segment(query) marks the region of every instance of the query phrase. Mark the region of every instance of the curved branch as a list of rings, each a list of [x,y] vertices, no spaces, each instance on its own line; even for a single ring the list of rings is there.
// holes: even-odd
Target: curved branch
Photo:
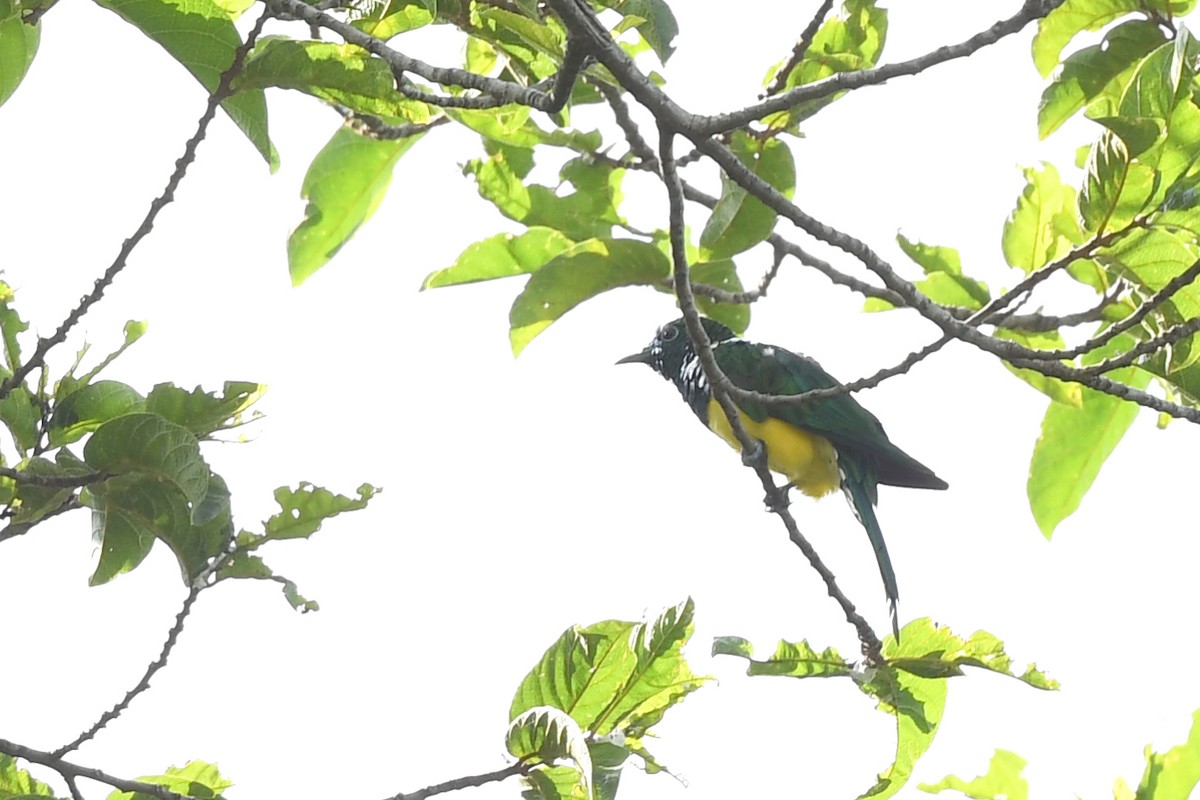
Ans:
[[[84,778],[102,783],[124,792],[145,794],[163,800],[194,800],[189,796],[172,791],[161,785],[140,781],[124,779],[104,772],[96,768],[87,767],[66,761],[56,755],[24,746],[4,739],[0,739],[0,752],[29,762],[47,767],[56,772],[70,783],[73,779]]]
[[[517,775],[524,775],[529,773],[533,767],[524,762],[520,761],[514,764],[499,770],[472,776],[467,776],[432,785],[409,793],[400,793],[392,796],[386,800],[424,800],[429,797],[456,790],[481,786],[493,782],[498,782]]]
[[[563,108],[570,95],[570,91],[586,60],[587,50],[578,39],[569,39],[563,61],[550,92],[484,76],[461,69],[434,66],[399,52],[380,39],[358,30],[349,24],[319,10],[301,0],[263,0],[272,12],[286,14],[313,26],[329,30],[337,34],[345,41],[363,48],[387,62],[398,76],[411,73],[437,84],[458,86],[481,92],[497,105],[519,103],[552,114]],[[417,99],[434,104],[450,104],[445,98],[421,92]],[[398,80],[398,91],[405,92],[403,81]]]
[[[203,139],[219,105],[233,93],[232,81],[240,71],[248,53],[253,47],[271,13],[267,9],[258,19],[243,44],[236,49],[231,64],[221,75],[217,86],[210,96],[192,137],[186,142],[183,155],[176,161],[176,166],[160,196],[153,201],[140,226],[122,245],[115,260],[95,282],[92,291],[85,295],[49,338],[41,338],[32,356],[0,384],[0,399],[7,397],[14,387],[22,383],[31,371],[43,364],[50,350],[65,340],[68,333],[101,297],[125,266],[131,253],[152,230],[159,213],[174,200],[174,193],[194,160],[198,146]]]
[[[739,393],[736,387],[717,365],[708,337],[701,324],[691,284],[684,237],[684,195],[673,154],[674,133],[666,127],[659,127],[659,157],[669,202],[669,230],[675,289],[689,335],[713,394],[728,420],[732,431],[741,445],[743,461],[755,470],[765,491],[768,508],[782,520],[790,538],[821,577],[829,594],[840,606],[846,618],[856,630],[867,663],[874,666],[883,663],[880,640],[870,625],[840,588],[835,577],[800,530],[788,508],[787,487],[777,487],[768,466],[764,446],[749,435],[731,398]]]
[[[827,97],[837,93],[883,83],[897,77],[916,75],[931,67],[948,61],[971,56],[976,52],[1022,30],[1031,22],[1043,16],[1063,1],[1027,0],[1017,13],[960,43],[941,47],[924,55],[906,61],[866,70],[838,73],[820,81],[802,86],[743,109],[700,119],[691,132],[701,136],[708,136],[742,127],[769,114],[789,109],[800,104]]]
[[[134,687],[127,692],[120,702],[106,712],[91,726],[70,742],[56,749],[51,755],[56,758],[61,758],[95,736],[102,729],[127,709],[133,699],[150,688],[150,679],[161,669],[166,666],[167,661],[182,632],[184,625],[199,594],[204,587],[192,586],[157,658],[149,664],[143,675]]]

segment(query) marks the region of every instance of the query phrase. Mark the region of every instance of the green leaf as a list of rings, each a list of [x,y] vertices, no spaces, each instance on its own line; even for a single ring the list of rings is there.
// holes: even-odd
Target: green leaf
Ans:
[[[209,481],[209,491],[190,524],[164,527],[155,532],[173,551],[180,565],[184,580],[189,583],[201,574],[214,558],[222,554],[226,544],[234,538],[229,489],[220,475],[212,474]]]
[[[523,680],[514,697],[509,713],[512,719],[545,705],[565,711],[588,735],[605,736],[617,730],[636,737],[661,720],[666,711],[708,680],[694,674],[683,657],[682,648],[691,635],[694,606],[690,599],[668,609],[651,623],[637,623],[612,620],[566,631]]]
[[[532,273],[573,246],[573,242],[556,230],[542,227],[534,227],[519,235],[501,233],[470,245],[451,266],[431,273],[423,281],[421,289],[443,287]]]
[[[1037,33],[1033,41],[1032,49],[1034,63],[1042,76],[1047,77],[1058,64],[1061,52],[1077,34],[1086,30],[1098,30],[1121,17],[1140,10],[1142,6],[1141,0],[1068,0],[1039,20]]]
[[[693,285],[702,284],[734,293],[741,293],[744,289],[732,258],[693,264],[690,269],[690,277]],[[697,296],[697,305],[704,315],[724,324],[738,334],[744,333],[750,321],[750,306],[746,304],[721,303],[702,296]],[[661,290],[671,293],[669,289],[660,285]]]
[[[795,642],[779,641],[774,654],[765,660],[753,660],[753,649],[749,642],[739,637],[722,637],[714,640],[712,655],[729,655],[743,658],[748,661],[747,674],[751,676],[768,675],[799,678],[822,677],[847,677],[853,675],[853,665],[848,662],[832,647],[818,652],[805,641]]]
[[[577,767],[565,765],[536,769],[522,777],[523,788],[522,797],[526,800],[590,800],[590,796],[586,790],[585,783],[586,779]]]
[[[116,13],[162,47],[194,76],[210,94],[217,88],[221,74],[231,65],[241,40],[229,11],[213,0],[95,0],[99,5]],[[269,139],[265,95],[260,89],[237,93],[226,99],[221,106],[269,164],[272,171],[278,168],[278,155]]]
[[[601,0],[600,5],[613,9],[624,16],[638,31],[655,52],[661,62],[665,63],[674,51],[673,41],[678,33],[678,23],[665,0]]]
[[[129,472],[143,473],[139,480],[160,481],[175,487],[194,511],[207,493],[210,472],[200,453],[196,438],[190,431],[155,414],[145,413],[130,413],[108,421],[99,426],[84,447],[84,460],[92,469],[117,474]]]
[[[55,405],[48,428],[49,440],[52,447],[60,447],[75,441],[95,430],[102,424],[125,414],[146,410],[145,399],[133,388],[123,383],[104,380],[82,386]]]
[[[414,3],[409,0],[389,0],[380,3],[367,14],[351,21],[351,25],[369,35],[385,41],[399,34],[425,26],[433,22],[436,9],[436,2],[433,9],[419,3]]]
[[[511,723],[506,734],[506,747],[511,755],[528,763],[537,764],[549,764],[560,759],[569,759],[577,768],[580,782],[585,794],[590,794],[589,786],[592,767],[590,755],[584,734],[574,719],[560,709],[543,706],[530,709],[517,716]]]
[[[534,338],[575,306],[603,292],[623,286],[660,284],[670,276],[671,266],[666,256],[654,245],[627,239],[589,239],[555,257],[533,274],[522,292],[515,300],[510,311],[510,340],[514,355],[519,355]]]
[[[0,334],[3,338],[4,358],[4,363],[7,368],[7,374],[12,375],[21,365],[21,352],[18,335],[28,330],[29,325],[21,319],[14,306],[15,291],[6,283],[0,280]]]
[[[1083,238],[1075,213],[1077,202],[1075,190],[1061,182],[1058,172],[1053,165],[1043,164],[1040,169],[1031,167],[1023,170],[1026,183],[1014,209],[1005,223],[1002,236],[1002,250],[1008,264],[1028,274],[1067,255]]]
[[[914,242],[898,233],[897,241],[903,251],[923,268],[928,278],[916,284],[917,288],[939,304],[977,309],[982,308],[990,299],[990,292],[985,284],[963,274],[959,254],[957,249]]]
[[[7,800],[20,800],[33,797],[55,797],[49,786],[35,779],[25,770],[18,768],[16,759],[6,754],[0,754],[0,798]]]
[[[1080,384],[1065,382],[1045,375],[1035,370],[1014,367],[1007,362],[1002,362],[1007,369],[1037,390],[1056,402],[1078,409],[1082,407],[1082,388]],[[1061,335],[1057,331],[1043,332],[1031,332],[1022,330],[999,328],[993,334],[998,338],[1016,342],[1028,348],[1043,350],[1054,350],[1065,349],[1065,343]]]
[[[357,488],[358,498],[350,498],[313,485],[302,481],[295,490],[285,486],[275,489],[274,496],[282,510],[270,517],[264,524],[265,540],[277,540],[307,538],[319,530],[323,522],[344,512],[363,509],[379,490],[369,484],[362,484]]]
[[[888,11],[876,6],[875,0],[844,0],[837,15],[825,20],[817,32],[804,56],[788,75],[783,88],[788,90],[827,78],[837,73],[864,70],[876,66],[886,42],[888,26]],[[770,115],[763,120],[769,128],[790,130],[845,94],[841,92],[827,97],[801,104],[787,111]],[[780,65],[775,65],[767,77],[768,81],[773,80]]]
[[[1110,130],[1105,130],[1093,146],[1087,162],[1084,186],[1078,200],[1079,213],[1086,233],[1090,236],[1098,236],[1110,231],[1122,230],[1145,209],[1156,189],[1156,177],[1153,168],[1131,161],[1127,147],[1123,141]]]
[[[7,101],[14,93],[28,71],[39,45],[41,28],[40,23],[32,25],[26,24],[22,19],[21,6],[13,0],[0,0],[0,105]]]
[[[119,348],[108,355],[95,367],[77,380],[81,383],[88,383],[95,378],[98,374],[144,335],[148,328],[148,323],[144,321],[128,320],[123,328],[124,339]]]
[[[41,422],[41,415],[33,394],[23,385],[16,385],[0,402],[0,419],[8,429],[18,449],[23,456],[37,444],[39,426]]]
[[[1105,461],[1117,446],[1137,415],[1138,405],[1086,387],[1081,387],[1082,404],[1077,408],[1051,402],[1044,417],[1040,436],[1034,448],[1027,485],[1031,510],[1041,532],[1049,539],[1059,523],[1075,511],[1094,481]],[[1110,378],[1138,389],[1148,386],[1150,375],[1143,370],[1131,367],[1109,373]],[[1107,354],[1128,349],[1134,344],[1129,336],[1121,335],[1102,353],[1090,354],[1086,361],[1095,361]]]
[[[896,700],[890,702],[882,700],[878,708],[896,717],[897,741],[894,762],[878,776],[876,784],[861,795],[860,799],[885,800],[898,794],[911,777],[915,764],[931,745],[944,713],[948,688],[947,681],[939,678],[923,678],[912,673],[900,672],[894,674]]]
[[[521,105],[507,105],[496,108],[483,110],[461,109],[444,109],[448,117],[478,133],[487,140],[517,148],[529,149],[542,145],[570,148],[580,152],[589,153],[596,152],[604,142],[600,131],[585,132],[562,130],[545,131],[531,120],[531,108]]]
[[[307,613],[320,610],[319,603],[300,594],[295,583],[274,573],[259,556],[243,552],[237,552],[226,559],[217,571],[217,579],[250,579],[269,580],[280,584],[284,597],[292,608],[302,613]],[[263,538],[243,531],[238,540],[240,544],[264,540]]]
[[[722,193],[700,237],[701,260],[713,261],[730,257],[744,251],[765,240],[774,229],[777,214],[723,173],[722,178]],[[794,160],[790,148],[777,138],[760,140],[738,130],[733,137],[731,148],[740,161],[753,173],[769,183],[788,198],[793,195],[796,177]]]
[[[293,231],[288,241],[288,259],[293,285],[300,285],[328,262],[374,212],[382,200],[392,179],[393,169],[401,157],[421,138],[420,134],[402,139],[382,140],[362,136],[343,126],[317,155],[310,166],[301,188],[301,196],[308,201],[303,222]]]
[[[378,116],[393,124],[403,122],[424,123],[430,120],[429,106],[409,99],[396,90],[394,77],[389,64],[356,46],[270,37],[260,41],[251,54],[235,84],[238,90],[277,88],[298,90],[330,103],[344,106],[357,113]]]
[[[188,500],[175,485],[137,472],[115,477],[91,488],[92,528],[93,541],[99,552],[98,564],[88,583],[93,586],[101,585],[137,567],[149,553],[156,538],[165,538],[173,532],[190,527]]]
[[[1027,762],[1017,754],[997,748],[991,760],[986,774],[966,782],[955,776],[948,776],[935,784],[918,784],[921,790],[930,793],[938,793],[948,790],[958,791],[976,800],[1028,800],[1028,785],[1022,773]]]
[[[1115,107],[1130,76],[1141,59],[1164,42],[1165,38],[1162,28],[1151,22],[1139,19],[1127,21],[1107,32],[1102,43],[1084,48],[1068,57],[1050,85],[1043,92],[1038,112],[1039,138],[1045,138],[1086,105],[1101,98],[1107,105]]]
[[[1186,742],[1172,748],[1163,754],[1154,754],[1150,747],[1146,748],[1146,767],[1136,794],[1137,800],[1188,800],[1200,779],[1200,710],[1192,714],[1193,723]]]
[[[885,642],[884,655],[889,665],[897,670],[925,678],[948,678],[962,675],[964,666],[981,669],[1016,679],[1036,689],[1050,691],[1059,689],[1058,683],[1030,664],[1019,674],[1013,670],[1013,661],[1006,652],[1002,641],[986,631],[977,631],[965,638],[956,635],[947,627],[939,625],[928,618],[920,618],[909,623],[902,629],[899,643],[890,635]],[[881,684],[868,684],[865,688],[873,692],[880,688]]]
[[[1035,688],[1051,690],[1059,687],[1031,664],[1019,675],[1012,670],[1012,661],[1004,651],[1002,642],[990,634],[979,630],[966,639],[954,635],[948,628],[934,624],[929,618],[922,618],[909,623],[902,630],[899,644],[891,635],[885,640],[884,655],[893,670],[878,670],[872,679],[860,683],[858,688],[878,699],[880,710],[895,716],[897,721],[897,748],[894,763],[880,775],[877,784],[862,797],[883,800],[897,794],[911,776],[915,763],[931,745],[944,713],[948,688],[947,678],[962,675],[962,668],[967,666],[985,669],[1015,678]]]
[[[163,786],[170,791],[202,800],[212,800],[220,797],[223,791],[233,785],[232,782],[222,777],[216,765],[198,761],[191,761],[181,768],[172,767],[160,775],[142,776],[136,780]],[[108,800],[153,800],[152,796],[142,793],[115,791],[108,795]]]
[[[1174,278],[1188,269],[1200,256],[1200,240],[1188,231],[1163,225],[1148,229],[1133,231],[1112,245],[1099,251],[1098,258],[1108,270],[1112,279],[1123,278],[1149,292],[1156,292]],[[1165,307],[1173,310],[1181,320],[1200,316],[1200,288],[1194,284],[1175,293]]]
[[[60,508],[76,490],[70,487],[57,488],[26,483],[19,486],[17,493],[17,505],[14,522],[24,524],[33,523],[43,518],[47,514]],[[80,461],[66,448],[58,450],[54,463],[42,457],[31,458],[22,468],[22,472],[44,477],[72,477],[89,474],[94,471]],[[4,489],[10,489],[10,483],[6,479]]]
[[[484,7],[477,12],[480,23],[484,28],[495,32],[502,30],[512,34],[523,43],[539,52],[561,61],[563,54],[564,37],[558,28],[537,21],[526,16],[496,7]]]
[[[187,429],[198,438],[204,438],[217,431],[224,430],[242,424],[242,415],[264,395],[267,386],[251,382],[226,381],[221,395],[203,391],[199,386],[189,392],[169,383],[157,384],[145,399],[145,409]]]
[[[532,165],[531,155],[527,149],[498,146],[491,149],[492,155],[486,161],[474,160],[466,165],[465,172],[475,177],[480,195],[494,204],[502,214],[529,227],[547,227],[561,231],[568,238],[574,241],[611,236],[613,225],[623,221],[616,208],[621,200],[620,189],[625,170],[577,159],[567,162],[559,175],[574,186],[575,191],[564,193],[555,188],[533,184],[526,186],[522,179]]]

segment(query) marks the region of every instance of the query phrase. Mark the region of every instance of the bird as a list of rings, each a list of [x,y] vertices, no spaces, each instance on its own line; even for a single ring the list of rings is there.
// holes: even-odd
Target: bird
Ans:
[[[847,393],[793,405],[778,405],[738,400],[734,402],[747,433],[765,446],[768,467],[788,480],[787,488],[793,487],[816,499],[841,489],[860,524],[865,528],[877,560],[890,611],[893,634],[899,641],[897,580],[875,512],[878,485],[944,490],[949,485],[890,441],[878,419]],[[699,319],[711,342],[715,362],[736,387],[765,394],[787,396],[841,385],[811,358],[781,347],[742,340],[729,327],[703,316]],[[726,416],[714,396],[682,318],[660,326],[650,344],[643,351],[622,358],[616,363],[643,363],[671,382],[703,424],[737,450],[742,450]]]

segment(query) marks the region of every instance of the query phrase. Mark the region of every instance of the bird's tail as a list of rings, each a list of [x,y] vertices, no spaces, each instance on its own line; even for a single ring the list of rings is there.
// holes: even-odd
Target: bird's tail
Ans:
[[[889,605],[893,633],[898,643],[899,636],[897,610],[898,590],[896,578],[881,530],[875,514],[873,494],[870,490],[868,481],[861,476],[843,473],[842,488],[855,515],[866,530],[877,560]]]

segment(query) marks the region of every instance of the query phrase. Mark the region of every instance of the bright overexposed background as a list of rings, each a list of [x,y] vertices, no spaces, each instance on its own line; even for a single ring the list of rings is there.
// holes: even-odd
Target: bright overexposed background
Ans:
[[[264,556],[322,606],[314,615],[292,613],[273,584],[225,584],[201,597],[167,668],[121,718],[71,757],[129,778],[197,758],[218,763],[238,798],[380,797],[504,765],[503,734],[515,686],[564,628],[611,618],[635,619],[692,595],[698,608],[690,661],[718,680],[669,713],[650,749],[685,782],[626,770],[625,798],[856,797],[890,761],[894,725],[848,682],[745,678],[743,661],[708,657],[714,635],[743,635],[767,654],[781,637],[857,653],[854,634],[761,500],[761,488],[732,451],[703,431],[672,389],[645,368],[612,366],[676,313],[669,296],[629,288],[573,310],[514,360],[507,344],[507,311],[518,282],[418,293],[421,278],[488,234],[516,228],[479,199],[457,165],[482,152],[476,137],[450,125],[433,132],[402,160],[386,202],[330,266],[296,290],[289,285],[284,242],[304,213],[298,190],[307,164],[341,120],[307,96],[270,93],[272,132],[284,165],[274,177],[229,120],[219,117],[176,201],[74,338],[51,359],[61,373],[85,337],[99,354],[116,348],[126,319],[148,319],[150,333],[106,373],[147,392],[156,380],[216,389],[228,378],[270,384],[248,444],[206,445],[205,458],[230,482],[236,523],[251,530],[273,512],[272,488],[307,480],[349,494],[363,480],[385,488],[368,510],[334,520],[311,541],[270,547]],[[901,586],[901,620],[929,615],[964,635],[981,627],[1003,638],[1017,661],[1035,660],[1064,686],[1050,695],[989,673],[953,680],[945,721],[915,779],[982,773],[995,747],[1024,755],[1034,797],[1105,797],[1115,777],[1140,778],[1143,746],[1181,742],[1200,694],[1187,672],[1200,650],[1190,631],[1198,549],[1189,497],[1198,431],[1182,422],[1161,433],[1144,412],[1076,514],[1047,543],[1028,513],[1024,479],[1046,400],[980,352],[958,345],[858,398],[884,421],[891,438],[950,482],[948,493],[882,489],[880,514]],[[162,185],[203,107],[204,91],[152,42],[91,3],[70,2],[46,15],[41,50],[25,83],[0,112],[2,270],[34,332],[48,335],[114,256]],[[800,207],[870,243],[916,278],[894,246],[894,234],[961,249],[967,271],[999,289],[1019,279],[1001,260],[999,231],[1022,185],[1019,167],[1049,159],[1065,170],[1094,131],[1079,122],[1038,143],[1034,115],[1043,83],[1030,63],[1030,29],[968,59],[848,96],[810,122],[795,149]],[[142,567],[104,587],[87,589],[93,554],[87,513],[80,510],[0,545],[0,604],[8,621],[0,677],[6,689],[0,736],[48,750],[72,738],[121,697],[157,653],[185,592],[171,554],[159,546]],[[750,3],[676,2],[682,32],[665,73],[669,92],[690,111],[713,112],[752,103],[768,65],[784,57],[817,3]],[[750,337],[807,352],[846,381],[890,365],[938,334],[909,312],[863,316],[860,298],[789,261],[766,302],[755,307]],[[796,516],[850,595],[882,632],[887,616],[876,567],[863,533],[841,500],[797,500]],[[967,38],[1019,4],[893,1],[887,61]],[[651,179],[630,175],[628,212],[649,226],[665,226],[665,193]],[[397,45],[438,64],[457,64],[460,44],[431,30]],[[768,256],[757,252],[741,261],[745,282],[754,283]],[[516,797],[516,781],[470,791],[474,797]]]

